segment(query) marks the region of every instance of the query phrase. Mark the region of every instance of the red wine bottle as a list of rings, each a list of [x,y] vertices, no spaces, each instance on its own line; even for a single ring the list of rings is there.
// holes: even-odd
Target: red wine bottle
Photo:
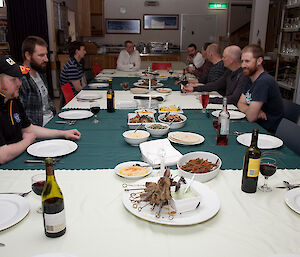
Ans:
[[[242,183],[241,187],[242,191],[243,191],[247,193],[255,193],[257,188],[258,175],[260,170],[261,152],[257,146],[258,136],[258,130],[259,129],[255,128],[252,133],[251,145],[246,150],[244,157],[243,168]]]
[[[46,170],[46,182],[42,194],[42,204],[44,224],[44,229],[46,236],[52,238],[59,237],[65,234],[66,230],[65,212],[64,207],[63,195],[56,181],[54,173],[54,167],[52,158],[45,158]]]
[[[115,97],[114,90],[112,88],[112,80],[109,80],[109,87],[107,93],[107,112],[115,112]]]

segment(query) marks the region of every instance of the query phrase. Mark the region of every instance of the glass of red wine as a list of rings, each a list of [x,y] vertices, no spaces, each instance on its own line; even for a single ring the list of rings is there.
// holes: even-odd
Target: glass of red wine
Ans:
[[[45,173],[40,173],[42,174],[39,174],[32,176],[31,181],[32,189],[35,194],[39,196],[43,195],[42,194],[43,189],[45,184],[46,178],[46,177]],[[42,213],[43,212],[42,209],[41,204],[40,206],[37,210],[38,213]]]
[[[273,175],[276,171],[277,168],[276,161],[275,159],[267,157],[261,159],[260,168],[260,173],[264,176],[265,180],[263,185],[261,186],[259,186],[259,190],[263,191],[264,192],[268,192],[272,191],[272,188],[267,185],[267,181],[269,177]]]
[[[96,102],[94,104],[93,102],[90,106],[90,110],[94,115],[93,123],[95,124],[99,123],[99,120],[97,119],[97,115],[100,110],[100,104]]]
[[[203,108],[202,109],[202,113],[206,113],[206,108],[208,104],[209,100],[209,93],[207,92],[203,92],[199,95],[199,99],[201,103]]]

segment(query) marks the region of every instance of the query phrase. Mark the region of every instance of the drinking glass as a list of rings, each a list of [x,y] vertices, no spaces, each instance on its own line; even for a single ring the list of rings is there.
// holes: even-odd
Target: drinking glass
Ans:
[[[122,87],[123,90],[128,90],[129,88],[129,83],[128,82],[125,82],[121,83]]]
[[[91,112],[94,114],[94,118],[93,123],[95,124],[99,123],[99,120],[97,119],[97,115],[100,110],[100,104],[95,102],[96,103],[92,103],[90,107]]]
[[[267,181],[269,177],[273,175],[276,171],[277,168],[276,161],[275,159],[267,157],[261,159],[260,168],[260,173],[264,176],[265,180],[263,185],[261,186],[259,186],[259,190],[263,191],[264,192],[268,192],[272,191],[272,188],[267,185]]]
[[[202,109],[202,113],[206,113],[206,108],[208,104],[209,100],[209,93],[207,92],[202,92],[199,96],[200,103],[201,103],[203,108]]]
[[[45,183],[46,179],[46,177],[45,173],[40,173],[42,174],[39,174],[32,176],[31,181],[32,189],[35,194],[39,196],[41,196]],[[41,205],[36,211],[41,214],[42,213],[43,213]]]
[[[168,71],[170,75],[171,78],[174,71],[170,68],[168,68]]]

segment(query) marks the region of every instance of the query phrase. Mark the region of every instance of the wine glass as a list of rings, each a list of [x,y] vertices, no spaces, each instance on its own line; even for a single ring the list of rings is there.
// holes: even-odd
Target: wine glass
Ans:
[[[40,173],[42,174],[39,174],[32,176],[31,181],[32,189],[35,194],[39,196],[43,195],[42,194],[43,189],[46,181],[46,177],[45,173]],[[41,205],[37,210],[37,213],[43,213]]]
[[[261,159],[260,168],[260,173],[264,176],[265,180],[263,185],[259,187],[260,190],[264,192],[268,192],[272,191],[272,188],[267,185],[267,181],[269,177],[273,175],[276,171],[277,168],[276,161],[275,159],[267,157]]]
[[[171,78],[174,71],[170,68],[168,68],[168,71],[170,75]]]
[[[208,104],[209,100],[209,93],[207,92],[203,92],[199,95],[199,99],[201,103],[203,108],[202,109],[202,113],[206,113],[206,108]]]
[[[92,103],[90,107],[91,112],[94,114],[94,118],[93,123],[95,124],[99,123],[99,120],[97,119],[97,115],[100,110],[100,104],[96,102],[94,103]]]

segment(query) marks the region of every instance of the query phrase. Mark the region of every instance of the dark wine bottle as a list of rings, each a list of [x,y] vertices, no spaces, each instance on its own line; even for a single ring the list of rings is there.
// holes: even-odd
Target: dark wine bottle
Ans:
[[[112,88],[112,80],[109,80],[109,87],[107,93],[107,112],[115,112],[115,99],[114,90]]]
[[[261,157],[261,152],[257,146],[258,136],[258,130],[259,129],[255,128],[252,133],[251,145],[247,148],[244,156],[243,169],[242,183],[241,187],[242,191],[246,192],[247,193],[255,193],[257,188],[258,174],[259,174]]]
[[[59,237],[65,234],[66,230],[66,226],[65,213],[64,206],[63,195],[56,181],[54,173],[54,166],[52,158],[45,158],[46,170],[46,182],[42,194],[42,204],[44,225],[44,229],[46,236],[52,238]]]

